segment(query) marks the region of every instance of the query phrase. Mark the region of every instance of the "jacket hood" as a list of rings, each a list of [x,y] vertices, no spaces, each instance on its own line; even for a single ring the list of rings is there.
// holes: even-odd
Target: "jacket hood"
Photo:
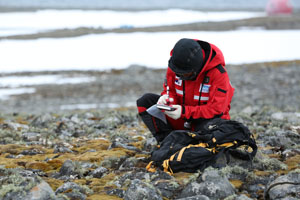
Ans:
[[[198,40],[197,41],[200,45],[202,48],[204,52],[204,64],[203,68],[200,73],[200,74],[213,68],[220,64],[223,66],[225,66],[225,60],[223,54],[219,48],[214,45],[204,41]]]

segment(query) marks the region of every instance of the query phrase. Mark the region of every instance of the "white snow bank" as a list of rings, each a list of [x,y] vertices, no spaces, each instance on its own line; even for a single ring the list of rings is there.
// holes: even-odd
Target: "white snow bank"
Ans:
[[[227,64],[235,64],[274,61],[289,60],[300,59],[300,55],[298,49],[300,45],[300,30],[271,31],[267,30],[239,30],[235,31],[215,32],[174,32],[152,33],[139,33],[117,34],[113,33],[97,35],[92,35],[73,38],[61,39],[50,39],[28,40],[25,41],[15,40],[0,41],[0,72],[30,71],[53,70],[105,70],[114,68],[118,69],[127,67],[133,64],[143,65],[149,67],[163,68],[167,66],[170,51],[176,42],[181,38],[196,38],[213,43],[219,47],[223,52]]]
[[[267,15],[263,12],[243,12],[239,11],[213,12],[207,12],[178,9],[171,9],[169,10],[157,10],[133,12],[103,10],[94,11],[74,10],[44,10],[33,12],[16,12],[0,13],[0,36],[35,33],[42,31],[67,28],[70,29],[81,27],[89,27],[96,28],[101,27],[106,29],[111,28],[121,28],[142,27],[166,25],[198,22],[219,21],[223,21],[241,19],[263,16]]]
[[[30,86],[34,85],[51,84],[74,84],[94,81],[96,79],[93,77],[66,77],[59,75],[42,75],[38,76],[8,76],[0,77],[0,87],[8,87],[13,88],[21,86]]]

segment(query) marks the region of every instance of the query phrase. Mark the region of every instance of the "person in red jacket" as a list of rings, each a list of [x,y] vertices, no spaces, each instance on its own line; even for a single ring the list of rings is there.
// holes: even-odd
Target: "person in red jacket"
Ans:
[[[229,113],[231,100],[234,93],[234,89],[231,85],[228,74],[225,68],[225,64],[224,57],[220,49],[214,45],[200,40],[183,38],[178,41],[172,50],[166,75],[166,79],[164,85],[164,89],[161,95],[147,93],[137,100],[137,105],[139,114],[144,122],[159,143],[173,130],[182,130],[187,129],[195,131],[200,131],[209,120],[217,117],[225,119],[230,119]],[[167,104],[172,106],[176,110],[172,111],[165,111],[167,121],[167,125],[161,120],[150,115],[146,110],[155,104]]]

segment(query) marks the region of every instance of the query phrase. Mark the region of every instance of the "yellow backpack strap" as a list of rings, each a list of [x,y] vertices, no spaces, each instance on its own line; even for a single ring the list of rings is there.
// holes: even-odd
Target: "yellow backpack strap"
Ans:
[[[146,166],[146,170],[150,172],[156,172],[156,168],[153,164],[153,161],[149,162],[150,163]]]
[[[232,141],[234,142],[229,142],[217,145],[215,146],[218,147],[224,147],[228,148],[238,144],[237,141]]]
[[[165,160],[164,159],[163,165],[162,165],[164,169],[164,172],[168,173],[170,175],[174,174],[173,173],[173,172],[169,164],[169,159]]]

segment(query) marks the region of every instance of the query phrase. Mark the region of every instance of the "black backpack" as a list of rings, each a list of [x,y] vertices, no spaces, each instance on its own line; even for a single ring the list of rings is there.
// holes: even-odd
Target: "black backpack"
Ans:
[[[159,148],[153,151],[151,155],[151,161],[146,168],[151,172],[155,172],[157,167],[171,174],[179,171],[188,172],[195,172],[198,170],[202,170],[209,166],[213,165],[217,159],[221,154],[225,154],[228,158],[228,154],[238,158],[251,161],[257,152],[257,146],[254,138],[247,127],[236,121],[230,120],[226,120],[219,118],[215,118],[208,122],[201,131],[195,132],[184,130],[176,130],[171,132],[162,142]],[[246,149],[242,151],[235,149],[245,144]],[[250,152],[248,147],[251,147],[252,152]]]

